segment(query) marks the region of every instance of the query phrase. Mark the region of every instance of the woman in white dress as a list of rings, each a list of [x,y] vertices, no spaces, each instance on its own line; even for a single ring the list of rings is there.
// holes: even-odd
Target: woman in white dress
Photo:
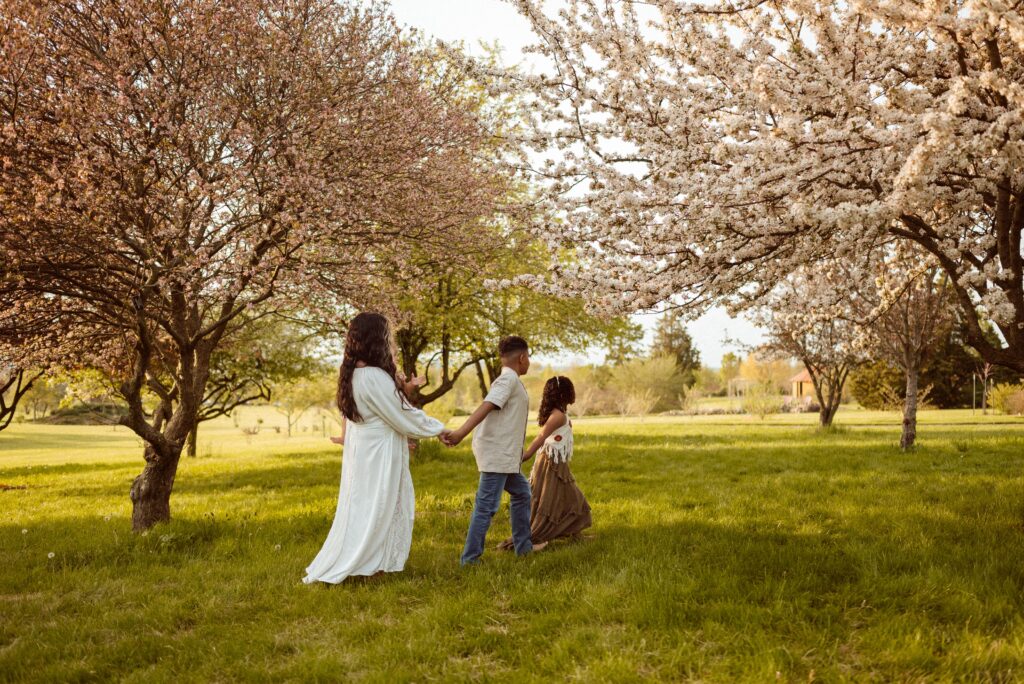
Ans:
[[[344,359],[339,373],[338,405],[345,419],[344,451],[339,496],[334,521],[322,548],[306,570],[305,583],[322,582],[336,584],[351,576],[365,576],[402,571],[410,551],[414,514],[414,492],[409,467],[408,439],[433,437],[445,432],[443,424],[410,405],[404,393],[403,379],[398,375],[393,357],[390,325],[385,317],[375,313],[361,313],[354,318],[347,333]]]

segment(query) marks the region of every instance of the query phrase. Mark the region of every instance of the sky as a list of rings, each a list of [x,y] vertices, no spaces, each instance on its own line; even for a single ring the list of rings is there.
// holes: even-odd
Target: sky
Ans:
[[[392,10],[399,23],[419,30],[425,34],[447,41],[462,41],[470,53],[481,54],[480,43],[492,44],[497,42],[501,49],[503,61],[508,64],[536,63],[536,57],[523,55],[521,51],[535,40],[529,24],[510,3],[500,0],[391,0]],[[688,324],[688,328],[704,364],[717,368],[723,354],[728,351],[742,351],[734,344],[725,344],[724,339],[733,340],[741,345],[754,346],[763,339],[759,328],[743,318],[731,318],[723,309],[715,308]],[[541,357],[540,362],[560,365],[584,362],[600,362],[603,356],[598,350],[588,356]],[[658,317],[653,314],[639,314],[635,318],[646,330],[646,342],[650,342]]]

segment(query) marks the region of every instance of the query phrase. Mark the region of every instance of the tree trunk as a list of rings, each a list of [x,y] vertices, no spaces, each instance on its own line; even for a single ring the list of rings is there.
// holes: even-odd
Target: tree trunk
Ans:
[[[197,454],[197,443],[198,421],[189,434],[187,445],[187,455],[191,458],[195,458]]]
[[[499,358],[488,358],[485,362],[488,373],[490,383],[493,383],[500,375],[502,371],[502,366]]]
[[[913,448],[916,438],[916,420],[918,396],[918,369],[906,370],[906,390],[900,446],[904,451]]]
[[[834,417],[839,404],[839,399],[836,395],[834,374],[814,370],[815,366],[807,359],[802,359],[804,365],[811,377],[812,385],[819,407],[819,417],[820,427],[826,428],[831,426]]]
[[[170,507],[169,502],[181,453],[180,448],[162,456],[156,453],[152,446],[147,445],[145,449],[146,466],[140,475],[135,478],[130,490],[130,498],[133,504],[132,525],[134,531],[146,530],[158,523],[170,521]]]
[[[820,426],[826,428],[831,426],[838,408],[838,402],[826,406],[824,403],[820,406],[819,413]]]
[[[481,360],[475,364],[481,395],[481,402],[486,398],[488,391],[486,380],[485,382],[484,371],[482,365],[485,362]]]

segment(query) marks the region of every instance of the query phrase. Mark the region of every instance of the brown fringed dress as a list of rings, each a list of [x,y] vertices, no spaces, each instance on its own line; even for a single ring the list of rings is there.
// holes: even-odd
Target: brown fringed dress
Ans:
[[[550,435],[537,455],[530,477],[532,494],[531,505],[531,539],[534,544],[576,535],[592,525],[590,506],[571,473],[569,464],[573,453],[573,437],[571,421]],[[512,539],[506,539],[500,548],[512,549]]]

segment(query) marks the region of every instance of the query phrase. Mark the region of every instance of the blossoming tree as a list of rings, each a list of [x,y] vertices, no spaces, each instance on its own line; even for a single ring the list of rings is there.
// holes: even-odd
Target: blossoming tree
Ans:
[[[822,427],[830,427],[841,402],[844,387],[851,371],[866,359],[865,332],[856,322],[849,290],[841,286],[847,272],[827,263],[805,267],[788,277],[766,296],[752,317],[767,332],[767,340],[761,351],[774,355],[798,359],[808,371],[819,409],[819,420]]]
[[[36,371],[27,371],[18,367],[10,366],[5,369],[0,370],[0,430],[8,427],[13,420],[20,401],[33,386],[34,382],[39,378],[40,373]]]
[[[135,530],[170,518],[170,497],[182,448],[194,427],[211,379],[211,357],[252,318],[245,313],[284,306],[328,314],[342,303],[376,304],[365,283],[384,265],[400,264],[410,246],[447,252],[451,230],[492,209],[492,185],[478,151],[489,136],[484,125],[445,90],[445,79],[424,79],[430,56],[400,34],[391,18],[376,4],[351,5],[325,0],[96,0],[2,0],[0,82],[0,338],[13,339],[23,359],[94,366],[114,379],[128,409],[120,421],[145,440],[145,467],[130,488]]]
[[[935,260],[918,249],[899,249],[875,256],[873,267],[875,277],[870,280],[861,278],[860,285],[853,288],[857,295],[852,306],[864,333],[865,342],[875,355],[903,373],[905,381],[902,428],[900,446],[905,450],[912,448],[916,440],[919,393],[919,377],[923,368],[939,347],[942,339],[947,337],[954,322],[954,312],[948,276],[935,265]]]
[[[545,226],[558,243],[577,248],[580,268],[562,269],[552,288],[590,294],[597,306],[643,308],[675,296],[695,306],[716,300],[742,307],[768,292],[786,275],[814,260],[863,253],[892,238],[920,245],[948,273],[969,341],[986,360],[1024,371],[1024,173],[1024,17],[1017,5],[999,0],[949,0],[941,2],[845,0],[714,1],[691,4],[672,0],[608,2],[572,0],[556,13],[544,0],[513,0],[541,39],[536,49],[551,66],[536,76],[510,76],[532,97],[536,112],[531,142],[535,170],[548,181],[551,204],[565,219]],[[994,320],[1006,345],[985,338],[980,316]]]

